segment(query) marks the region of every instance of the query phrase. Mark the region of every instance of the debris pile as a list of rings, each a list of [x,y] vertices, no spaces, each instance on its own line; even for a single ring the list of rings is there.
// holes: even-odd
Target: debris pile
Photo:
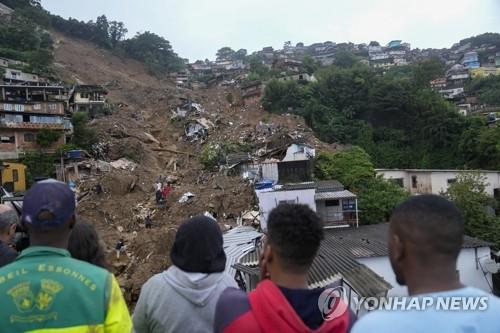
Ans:
[[[91,44],[54,34],[56,42],[55,59],[64,66],[57,69],[62,79],[97,84],[107,84],[108,100],[118,107],[113,114],[94,119],[91,124],[99,133],[100,142],[89,153],[93,157],[70,161],[57,171],[62,180],[74,182],[79,197],[78,216],[94,224],[106,246],[107,257],[129,302],[133,304],[137,298],[142,284],[154,274],[163,270],[170,264],[168,256],[178,225],[191,215],[210,214],[225,231],[240,224],[258,226],[258,217],[254,187],[237,172],[228,172],[237,165],[274,159],[282,161],[290,144],[303,142],[317,149],[331,150],[335,148],[316,139],[300,117],[288,115],[274,115],[264,112],[258,104],[244,106],[230,105],[226,98],[233,88],[218,87],[195,90],[177,88],[174,83],[151,76],[142,64],[129,59],[118,58],[106,50],[94,48]],[[203,149],[222,144],[228,149],[213,168],[206,168],[200,161]],[[157,183],[168,184],[172,189],[162,206],[157,204],[155,195]],[[124,239],[127,253],[116,260],[114,248],[120,238]],[[151,229],[145,228],[144,223],[148,214],[151,218]],[[90,65],[96,71],[87,71]]]

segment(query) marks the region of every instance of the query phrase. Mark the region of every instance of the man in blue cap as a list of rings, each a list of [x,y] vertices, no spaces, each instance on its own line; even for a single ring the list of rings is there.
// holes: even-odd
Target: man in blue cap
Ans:
[[[131,332],[131,320],[119,287],[113,275],[102,268],[71,258],[67,249],[69,237],[75,222],[75,199],[73,191],[64,183],[50,179],[36,183],[26,194],[23,203],[23,211],[21,221],[28,231],[30,238],[30,247],[23,251],[14,262],[0,269],[0,315],[1,331],[6,333],[15,332],[41,332],[70,330],[74,332]]]

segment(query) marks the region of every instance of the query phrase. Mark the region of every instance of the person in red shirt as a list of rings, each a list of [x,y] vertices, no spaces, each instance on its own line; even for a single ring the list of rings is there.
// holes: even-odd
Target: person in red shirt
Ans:
[[[169,195],[172,191],[172,188],[169,183],[168,183],[163,186],[162,191],[163,201],[166,202],[166,200]]]
[[[269,214],[267,236],[260,259],[260,268],[261,280],[256,289],[248,294],[241,290],[233,288],[226,289],[219,298],[215,313],[214,328],[215,333],[268,333],[275,332],[286,333],[290,332],[345,333],[349,332],[356,318],[353,312],[349,310],[347,305],[340,300],[336,304],[326,316],[318,304],[321,296],[326,289],[321,288],[313,289],[308,288],[308,272],[316,255],[323,237],[323,226],[318,215],[306,205],[288,204],[281,204]],[[336,315],[329,316],[334,310]]]

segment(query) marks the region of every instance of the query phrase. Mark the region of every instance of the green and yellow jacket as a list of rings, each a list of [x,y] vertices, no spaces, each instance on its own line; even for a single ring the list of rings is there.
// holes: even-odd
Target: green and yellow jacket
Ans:
[[[16,261],[0,269],[0,332],[5,333],[17,333],[21,332],[38,333],[61,332],[74,333],[87,332],[98,333],[102,332],[127,333],[131,331],[131,319],[119,287],[113,275],[106,270],[88,263],[71,258],[68,251],[61,249],[49,247],[30,247],[22,252]]]

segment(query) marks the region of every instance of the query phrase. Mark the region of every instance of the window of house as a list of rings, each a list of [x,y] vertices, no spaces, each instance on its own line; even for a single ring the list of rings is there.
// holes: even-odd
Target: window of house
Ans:
[[[355,210],[356,208],[356,200],[354,199],[345,199],[343,200],[342,201],[343,210],[345,211],[350,210]]]
[[[24,136],[24,141],[27,142],[33,142],[35,141],[35,137],[34,133],[25,133]]]
[[[0,137],[0,142],[3,143],[15,143],[15,136],[4,136]]]
[[[34,104],[33,107],[34,110],[41,110],[41,104]]]
[[[325,206],[329,207],[332,206],[339,206],[339,200],[326,200],[325,202]]]
[[[30,116],[28,115],[23,115],[23,122],[28,123],[30,122]]]
[[[403,178],[394,178],[390,179],[390,181],[397,185],[401,187],[405,187],[404,186]]]
[[[279,201],[279,204],[294,204],[297,202],[294,200],[283,200]]]
[[[20,104],[15,104],[14,106],[14,110],[18,112],[23,112],[24,110],[24,105]]]
[[[447,179],[447,183],[448,185],[452,184],[456,182],[456,179],[454,178],[450,179]]]
[[[18,170],[14,170],[16,169],[12,170],[13,182],[17,182],[19,181],[19,177]]]
[[[418,184],[417,180],[417,176],[413,176],[411,177],[412,181],[412,188],[417,188],[417,184]]]

